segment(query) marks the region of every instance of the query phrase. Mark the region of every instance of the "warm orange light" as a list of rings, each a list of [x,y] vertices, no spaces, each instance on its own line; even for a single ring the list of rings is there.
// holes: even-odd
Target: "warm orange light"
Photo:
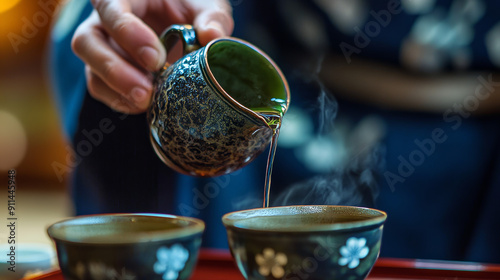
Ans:
[[[21,0],[3,0],[1,1],[0,2],[0,13],[2,13],[10,9],[16,5]]]

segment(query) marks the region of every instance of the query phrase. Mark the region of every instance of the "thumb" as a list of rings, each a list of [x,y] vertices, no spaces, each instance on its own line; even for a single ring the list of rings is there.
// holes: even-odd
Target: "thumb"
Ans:
[[[219,37],[230,36],[233,30],[234,26],[234,22],[232,16],[232,11],[230,5],[218,6],[214,5],[215,9],[207,9],[203,10],[200,14],[196,15],[194,22],[194,26],[197,31],[198,40],[202,45],[206,45],[210,41]]]

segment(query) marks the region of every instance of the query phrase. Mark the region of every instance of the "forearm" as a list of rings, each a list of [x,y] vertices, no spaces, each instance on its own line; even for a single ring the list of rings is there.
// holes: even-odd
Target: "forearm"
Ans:
[[[432,75],[419,75],[403,70],[398,67],[365,60],[354,60],[349,64],[340,56],[329,56],[323,61],[322,70],[319,75],[325,85],[343,98],[371,104],[390,109],[441,113],[462,106],[471,113],[478,114],[496,113],[500,111],[500,72],[462,72]]]

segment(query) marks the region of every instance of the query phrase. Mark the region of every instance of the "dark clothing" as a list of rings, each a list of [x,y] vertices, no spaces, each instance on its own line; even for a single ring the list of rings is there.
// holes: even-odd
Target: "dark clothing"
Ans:
[[[335,92],[321,95],[321,87],[313,77],[296,70],[293,56],[299,50],[305,53],[336,52],[348,59],[357,56],[396,65],[404,64],[415,71],[431,73],[478,69],[496,71],[499,56],[486,43],[499,37],[498,1],[424,1],[429,6],[411,6],[415,1],[344,1],[352,13],[364,18],[358,21],[348,17],[334,21],[336,13],[320,5],[329,1],[233,1],[236,29],[233,35],[247,40],[261,47],[278,62],[288,79],[292,96],[291,107],[285,118],[283,130],[276,155],[273,174],[271,204],[325,203],[359,205],[378,208],[388,213],[380,256],[391,257],[500,262],[500,208],[495,204],[500,196],[500,142],[499,117],[463,117],[457,113],[449,115],[400,112],[380,109],[343,100],[334,101]],[[65,130],[79,158],[75,167],[71,189],[77,214],[120,212],[156,212],[198,217],[207,222],[204,246],[227,248],[226,234],[220,219],[226,212],[261,206],[267,157],[263,154],[242,170],[216,178],[202,179],[177,174],[160,161],[150,145],[145,115],[127,116],[113,111],[90,96],[86,90],[82,63],[71,53],[70,40],[74,30],[90,11],[89,4],[81,12],[72,29],[54,40],[51,51],[52,76]],[[348,148],[359,139],[354,132],[360,127],[374,128],[370,121],[383,125],[383,134],[368,150],[349,153]],[[423,44],[435,47],[417,60],[401,61],[402,53]],[[292,196],[283,194],[292,187]]]

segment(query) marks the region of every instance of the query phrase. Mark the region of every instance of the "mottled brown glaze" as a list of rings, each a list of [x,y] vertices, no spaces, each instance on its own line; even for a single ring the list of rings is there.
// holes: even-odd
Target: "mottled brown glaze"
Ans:
[[[157,74],[155,83],[154,96],[148,116],[150,127],[152,145],[160,157],[168,166],[181,173],[197,176],[218,176],[237,170],[250,162],[268,146],[272,135],[272,130],[264,121],[249,115],[237,108],[227,100],[223,96],[203,73],[200,65],[204,55],[204,49],[200,49],[183,57],[171,66]]]

